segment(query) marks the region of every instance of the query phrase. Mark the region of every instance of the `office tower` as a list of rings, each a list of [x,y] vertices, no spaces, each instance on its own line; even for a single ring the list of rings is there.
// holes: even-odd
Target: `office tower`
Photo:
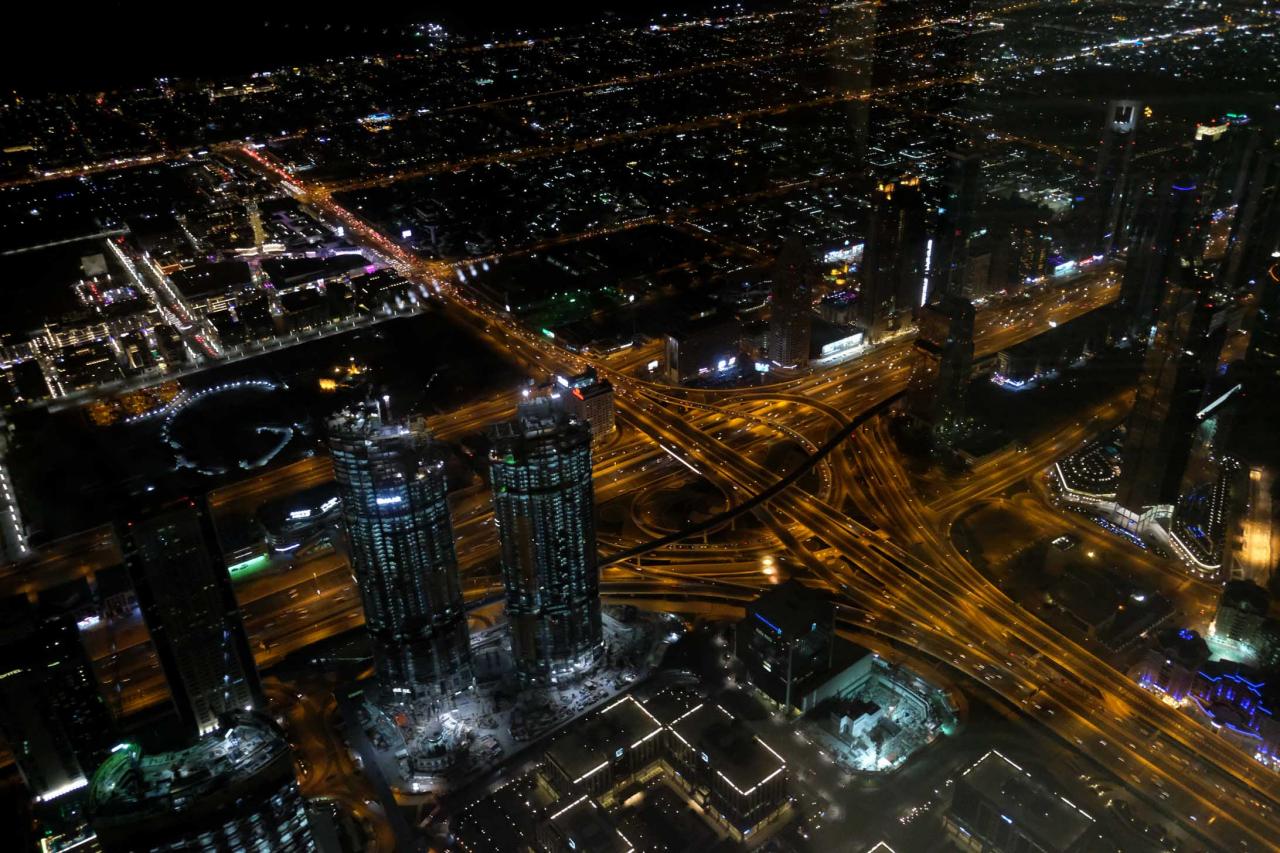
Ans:
[[[587,423],[591,428],[593,443],[597,444],[612,433],[616,429],[615,418],[614,391],[612,384],[606,379],[599,378],[595,368],[589,368],[581,374],[570,377],[556,377],[557,384],[561,387],[566,410],[574,417]]]
[[[0,565],[24,559],[31,553],[16,494],[6,463],[10,439],[8,423],[0,415]]]
[[[1277,267],[1280,250],[1280,140],[1273,137],[1256,146],[1250,153],[1241,184],[1240,200],[1220,278],[1221,285],[1229,291],[1269,284],[1268,270]],[[1259,308],[1269,316],[1275,313],[1276,287],[1264,286],[1258,288],[1262,304]],[[1274,341],[1262,343],[1276,352]],[[1256,329],[1252,345],[1259,343]],[[1264,330],[1264,336],[1273,334]]]
[[[173,851],[272,853],[307,853],[317,850],[294,773],[292,754],[284,734],[266,714],[239,711],[228,714],[219,728],[196,740],[190,747],[172,752],[145,754],[136,744],[122,744],[97,771],[90,786],[87,813],[104,853],[166,853]]]
[[[126,560],[142,613],[180,718],[191,733],[201,735],[218,729],[220,715],[235,710],[263,707],[260,682],[238,607],[206,509],[185,499],[156,509],[129,523],[124,532]]]
[[[557,399],[539,398],[520,405],[515,420],[491,427],[490,471],[496,523],[500,537],[502,573],[506,590],[506,611],[512,633],[512,648],[521,680],[526,683],[557,683],[587,670],[603,651],[592,480],[590,431],[586,424],[570,417]]]
[[[762,594],[746,606],[746,616],[739,622],[735,632],[736,655],[747,669],[753,684],[785,709],[801,705],[802,698],[819,684],[831,666],[835,640],[833,604],[821,593],[792,579]]]
[[[1140,338],[1148,338],[1155,321],[1156,308],[1161,304],[1166,285],[1174,271],[1179,258],[1195,256],[1196,225],[1200,202],[1198,186],[1189,178],[1183,177],[1162,181],[1159,190],[1141,200],[1138,221],[1128,251],[1127,266],[1118,301],[1122,312],[1128,317],[1131,331]]]
[[[462,596],[447,496],[443,449],[429,439],[422,421],[396,422],[384,418],[377,405],[372,403],[338,415],[329,422],[329,440],[353,565],[364,604],[366,627],[373,641],[378,674],[383,686],[395,692],[456,691],[472,684],[469,631]]]
[[[925,249],[928,256],[928,288],[931,295],[965,296],[972,298],[986,295],[986,285],[976,271],[970,275],[969,264],[970,238],[973,231],[973,218],[978,199],[981,158],[972,145],[964,145],[958,150],[947,151],[944,156],[940,206],[937,210],[937,226],[932,250]]]
[[[1111,254],[1114,247],[1126,245],[1121,213],[1129,192],[1130,170],[1141,103],[1131,100],[1115,100],[1108,105],[1095,172],[1096,193],[1098,218],[1097,251],[1105,256]]]
[[[793,235],[784,246],[774,265],[772,276],[772,299],[771,316],[768,331],[768,358],[774,364],[785,367],[805,366],[809,361],[813,301],[818,280],[818,274],[800,238]]]
[[[97,684],[90,661],[80,641],[78,621],[89,598],[88,585],[81,581],[42,593],[38,607],[32,607],[24,597],[13,600],[0,618],[0,726],[26,785],[36,800],[46,802],[84,786],[88,777],[109,752],[115,727]]]
[[[1180,258],[1174,270],[1159,311],[1155,336],[1148,347],[1134,407],[1129,418],[1117,495],[1118,505],[1136,514],[1153,505],[1171,505],[1176,501],[1189,458],[1208,379],[1216,366],[1225,330],[1222,311],[1211,293],[1210,281],[1199,265]]]
[[[931,244],[926,238],[925,205],[918,178],[904,178],[897,181],[880,184],[875,190],[862,263],[858,319],[873,339],[896,325],[900,316],[906,315],[927,301],[928,285],[927,267]]]
[[[921,309],[915,346],[914,363],[907,393],[907,412],[916,423],[934,436],[945,441],[959,437],[965,430],[966,423],[964,401],[971,374],[974,351],[974,308],[966,298],[948,296]]]
[[[1270,608],[1270,596],[1264,588],[1252,582],[1243,580],[1231,580],[1225,584],[1220,595],[1214,621],[1209,628],[1209,637],[1219,643],[1234,647],[1248,654],[1254,654],[1261,650],[1261,630]]]

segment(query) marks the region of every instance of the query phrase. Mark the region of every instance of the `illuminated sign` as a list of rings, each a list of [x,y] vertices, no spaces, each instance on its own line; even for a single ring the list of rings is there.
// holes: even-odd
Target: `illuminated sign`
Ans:
[[[321,513],[325,513],[330,511],[340,503],[340,498],[335,496],[322,503],[319,508]]]
[[[384,506],[393,505],[401,503],[402,499],[398,494],[393,496],[379,497],[375,498],[377,506]]]
[[[312,514],[311,509],[303,509],[301,510],[295,510],[290,512],[289,516],[290,520],[300,520],[310,518]]]

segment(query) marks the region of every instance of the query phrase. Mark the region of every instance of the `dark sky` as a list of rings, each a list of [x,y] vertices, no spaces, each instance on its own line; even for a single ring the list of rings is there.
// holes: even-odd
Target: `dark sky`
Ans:
[[[452,31],[478,36],[593,22],[608,12],[643,21],[669,10],[712,8],[715,4],[698,0],[673,0],[669,3],[611,0],[603,4],[492,1],[403,3],[280,0],[215,2],[205,0],[70,2],[36,2],[12,3],[0,16],[0,88],[27,91],[55,88],[95,89],[141,82],[157,76],[252,71],[340,55],[409,48],[420,42],[411,37],[412,23],[438,20]]]

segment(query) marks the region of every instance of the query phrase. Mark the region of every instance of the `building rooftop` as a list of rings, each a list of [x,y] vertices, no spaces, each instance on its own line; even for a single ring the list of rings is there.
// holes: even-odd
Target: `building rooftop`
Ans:
[[[833,607],[822,592],[809,588],[793,578],[765,592],[748,606],[749,612],[777,633],[792,637],[811,631],[814,621],[829,621],[832,617]]]
[[[574,849],[596,853],[630,853],[634,848],[623,833],[615,826],[604,811],[590,798],[584,795],[551,815],[548,821],[558,835],[565,839]]]
[[[1002,818],[1019,826],[1051,853],[1071,849],[1081,836],[1093,826],[1094,820],[1090,815],[1063,797],[1054,793],[1015,763],[997,751],[991,750],[962,773],[960,781],[997,808]]]
[[[702,759],[738,791],[745,794],[785,770],[787,764],[778,753],[743,723],[718,704],[705,703],[695,707],[671,725],[671,732],[684,743],[701,754]]]
[[[150,812],[176,812],[193,805],[207,795],[222,792],[250,778],[289,750],[287,741],[264,717],[246,713],[237,715],[221,730],[202,737],[185,749],[147,755],[135,744],[120,744],[95,774],[90,787],[90,811],[98,816],[135,815]]]
[[[571,780],[580,781],[606,766],[620,751],[634,747],[661,732],[662,724],[641,703],[628,695],[582,721],[553,741],[546,752],[547,757]]]

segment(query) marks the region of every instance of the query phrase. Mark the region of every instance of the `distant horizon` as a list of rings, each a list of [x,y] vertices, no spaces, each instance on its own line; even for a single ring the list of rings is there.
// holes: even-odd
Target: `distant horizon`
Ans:
[[[362,6],[360,19],[352,15],[350,7],[286,2],[264,6],[263,14],[177,18],[170,7],[153,2],[128,4],[119,2],[87,5],[54,22],[39,8],[24,7],[6,14],[11,22],[0,39],[0,91],[34,95],[44,92],[71,93],[137,87],[161,77],[201,77],[248,74],[349,56],[420,49],[427,41],[414,35],[414,24],[439,23],[450,33],[469,39],[597,22],[610,15],[639,22],[660,16],[664,8],[674,12],[699,11],[731,5],[703,0],[680,0],[667,6],[628,0],[615,0],[584,15],[581,8],[502,3],[460,9],[439,4]],[[732,4],[759,8],[766,3],[746,2]]]

